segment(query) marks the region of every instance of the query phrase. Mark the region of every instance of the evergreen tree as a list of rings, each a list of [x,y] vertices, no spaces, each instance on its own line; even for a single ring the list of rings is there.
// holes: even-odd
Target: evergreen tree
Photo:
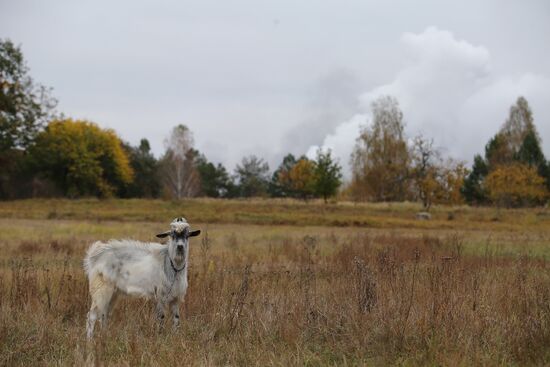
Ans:
[[[506,140],[506,136],[502,133],[498,133],[488,141],[485,147],[485,162],[487,166],[488,171],[492,170],[501,165],[505,165],[511,163],[515,154],[510,150],[510,147]]]
[[[314,183],[316,197],[317,196],[323,197],[325,204],[328,198],[335,195],[342,182],[341,181],[342,176],[341,167],[338,162],[334,161],[331,155],[331,151],[323,152],[320,148],[317,153],[315,168],[315,185]]]
[[[161,190],[161,186],[159,168],[159,163],[152,153],[149,142],[146,138],[140,140],[140,145],[137,147],[133,147],[128,144],[124,145],[130,160],[130,164],[134,172],[134,180],[122,191],[121,196],[126,197],[140,197],[155,198],[160,196]]]
[[[519,161],[528,165],[537,167],[542,164],[546,164],[546,160],[543,153],[536,135],[535,131],[531,130],[526,135],[519,150],[515,155],[514,158]]]
[[[239,196],[244,197],[266,196],[269,182],[268,174],[269,172],[269,165],[261,159],[253,155],[248,157],[243,157],[241,164],[237,165],[235,172],[235,177],[237,181],[237,189]]]
[[[465,200],[469,204],[484,204],[487,200],[487,196],[485,191],[483,187],[483,182],[488,173],[488,169],[487,165],[485,161],[479,154],[474,157],[474,163],[471,171],[465,179],[462,187],[461,192]]]
[[[521,146],[515,157],[516,160],[523,163],[536,168],[538,173],[545,181],[546,186],[550,191],[550,169],[549,162],[547,162],[540,145],[540,140],[537,135],[535,130],[531,130],[525,137]]]
[[[216,165],[208,161],[204,155],[200,153],[197,160],[196,166],[200,176],[200,187],[201,195],[203,195],[216,198],[229,196],[232,192],[232,182],[224,166],[220,162]]]
[[[268,191],[271,197],[293,197],[292,189],[287,182],[283,181],[283,177],[288,174],[297,161],[293,154],[289,153],[284,157],[282,162],[277,169],[273,174],[268,187]]]

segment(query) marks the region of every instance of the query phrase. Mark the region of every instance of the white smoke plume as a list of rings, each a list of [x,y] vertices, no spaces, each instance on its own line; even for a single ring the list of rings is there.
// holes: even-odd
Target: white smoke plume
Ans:
[[[472,45],[466,41],[457,39],[451,32],[431,26],[420,34],[406,33],[402,35],[401,42],[405,50],[405,67],[397,73],[391,82],[374,88],[358,97],[359,110],[355,116],[340,124],[324,138],[321,147],[331,149],[340,160],[346,177],[350,176],[349,158],[361,127],[370,121],[370,103],[381,95],[392,95],[396,97],[404,114],[405,130],[410,137],[420,132],[431,138],[450,156],[471,162],[474,153],[481,153],[487,141],[498,129],[505,120],[510,107],[520,95],[526,97],[534,113],[535,123],[539,130],[546,156],[550,153],[547,148],[550,142],[550,77],[527,72],[522,75],[496,76],[492,74],[490,52],[485,47]],[[319,147],[315,145],[308,148],[307,155],[312,158]]]

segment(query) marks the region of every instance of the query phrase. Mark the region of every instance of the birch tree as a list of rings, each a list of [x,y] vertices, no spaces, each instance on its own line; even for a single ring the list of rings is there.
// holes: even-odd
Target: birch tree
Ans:
[[[162,162],[162,170],[166,190],[171,197],[177,199],[196,196],[199,192],[200,188],[200,178],[195,163],[196,158],[196,153],[193,149],[194,140],[191,132],[187,126],[181,124],[173,128],[170,135],[165,141],[166,152]]]

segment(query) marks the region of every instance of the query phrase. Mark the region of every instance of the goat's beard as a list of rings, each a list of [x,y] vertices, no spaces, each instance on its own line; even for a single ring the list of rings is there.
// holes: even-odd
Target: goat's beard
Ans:
[[[183,262],[185,259],[185,252],[183,248],[180,250],[181,249],[176,249],[175,256],[174,255],[174,260],[179,263]]]

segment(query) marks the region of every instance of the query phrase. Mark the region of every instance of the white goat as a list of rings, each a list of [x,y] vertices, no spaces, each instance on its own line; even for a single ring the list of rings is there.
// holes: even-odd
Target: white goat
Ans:
[[[189,242],[189,237],[200,235],[200,230],[191,231],[188,222],[183,218],[176,218],[171,224],[171,230],[156,235],[160,238],[169,237],[168,246],[157,243],[146,243],[129,240],[111,240],[106,243],[96,242],[88,248],[84,261],[84,268],[89,281],[89,288],[92,301],[87,321],[87,337],[92,338],[96,321],[99,317],[102,326],[105,327],[111,307],[117,294],[122,293],[156,300],[156,314],[161,323],[164,318],[166,306],[170,308],[173,318],[174,327],[179,326],[179,304],[184,298],[188,284],[187,277]]]

